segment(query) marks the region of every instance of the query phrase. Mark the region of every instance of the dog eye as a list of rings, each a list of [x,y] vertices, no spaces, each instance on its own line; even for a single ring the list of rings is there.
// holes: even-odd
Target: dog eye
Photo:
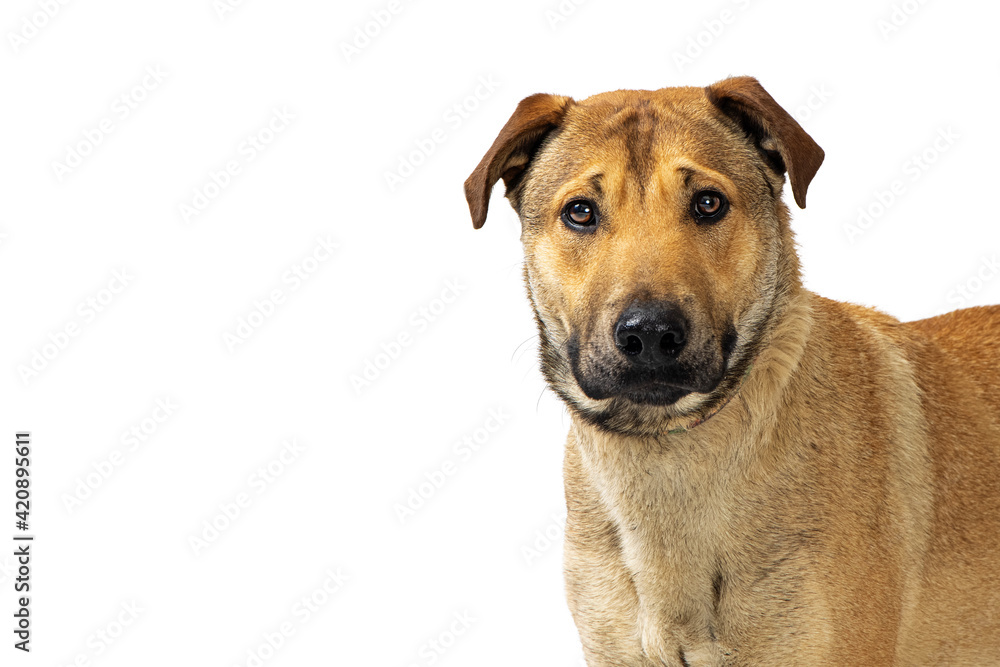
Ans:
[[[572,229],[578,230],[589,231],[597,224],[597,213],[596,206],[590,200],[575,200],[568,203],[563,210],[562,217],[565,224]]]
[[[692,211],[695,218],[698,222],[713,222],[723,217],[728,209],[728,200],[721,194],[717,192],[709,190],[697,192],[692,201]]]

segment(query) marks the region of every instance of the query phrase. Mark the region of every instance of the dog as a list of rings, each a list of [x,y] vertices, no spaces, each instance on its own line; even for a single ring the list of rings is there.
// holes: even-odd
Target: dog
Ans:
[[[567,598],[589,666],[900,665],[1000,665],[1000,307],[977,307],[906,324],[873,309],[828,300],[803,288],[783,189],[786,175],[796,205],[805,208],[807,188],[825,157],[822,149],[754,78],[736,76],[708,86],[607,92],[581,100],[540,93],[523,99],[464,185],[474,228],[485,223],[492,188],[501,178],[521,224],[526,289],[539,330],[541,367],[547,384],[567,405],[572,421],[565,449],[565,573]]]

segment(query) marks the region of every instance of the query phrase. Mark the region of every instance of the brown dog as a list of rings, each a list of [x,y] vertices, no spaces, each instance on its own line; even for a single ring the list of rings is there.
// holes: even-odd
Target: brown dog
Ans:
[[[742,76],[701,88],[610,92],[579,101],[540,93],[522,101],[464,187],[476,229],[484,224],[492,187],[501,177],[521,221],[527,291],[537,319],[544,377],[573,415],[565,457],[567,518],[565,564],[568,599],[590,665],[999,665],[1000,650],[1000,308],[973,308],[905,325],[877,311],[824,299],[803,289],[782,189],[786,170],[795,202],[804,207],[807,187],[823,159],[823,151],[754,79]]]

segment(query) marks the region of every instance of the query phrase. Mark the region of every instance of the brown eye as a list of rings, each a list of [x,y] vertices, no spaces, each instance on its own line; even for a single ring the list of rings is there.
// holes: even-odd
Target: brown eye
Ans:
[[[569,227],[577,231],[592,231],[593,227],[597,224],[597,215],[596,206],[590,200],[575,200],[570,202],[565,206],[562,216],[564,223]]]
[[[722,218],[728,209],[728,200],[721,194],[717,192],[709,190],[697,192],[692,201],[692,211],[695,218],[698,222],[714,222]]]

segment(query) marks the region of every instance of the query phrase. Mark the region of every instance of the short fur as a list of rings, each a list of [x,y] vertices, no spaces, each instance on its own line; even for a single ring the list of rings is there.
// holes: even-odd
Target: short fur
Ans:
[[[907,324],[874,310],[828,300],[803,289],[782,188],[786,171],[795,200],[804,207],[807,187],[823,159],[823,151],[753,78],[739,77],[701,88],[610,92],[579,101],[543,94],[524,99],[465,185],[475,227],[483,226],[492,187],[501,177],[522,223],[526,285],[540,333],[542,370],[551,388],[566,402],[572,417],[565,458],[566,520],[565,568],[568,601],[590,666],[897,665],[1000,665],[1000,307],[974,308]],[[640,297],[682,303],[690,323],[689,368],[714,384],[663,406],[583,390],[581,380],[611,394],[623,362],[610,333],[622,309]],[[690,217],[691,194],[708,186],[727,195],[732,207],[718,223],[701,225]],[[559,217],[566,203],[582,196],[596,202],[602,216],[592,234],[573,232]]]

